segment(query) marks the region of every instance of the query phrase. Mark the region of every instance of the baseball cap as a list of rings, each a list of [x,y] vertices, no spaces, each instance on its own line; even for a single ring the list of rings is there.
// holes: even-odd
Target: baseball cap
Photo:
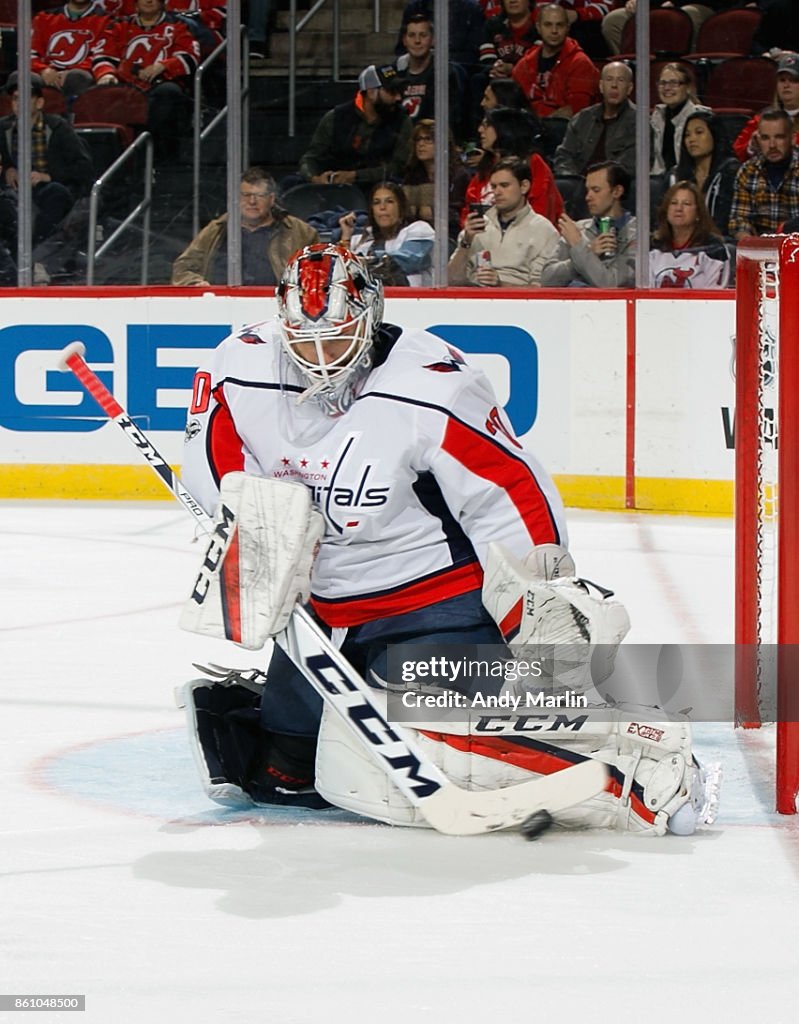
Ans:
[[[788,73],[799,80],[799,54],[791,52],[783,54],[779,59],[777,66],[777,73]]]
[[[31,88],[34,94],[40,94],[45,85],[43,78],[38,74],[34,72],[30,74]],[[14,92],[17,88],[19,74],[14,70],[9,77],[5,86],[5,91],[9,93]]]
[[[379,66],[373,65],[368,66],[360,73],[358,81],[360,92],[368,89],[383,88],[392,91],[400,91],[404,84],[404,79],[393,64]]]

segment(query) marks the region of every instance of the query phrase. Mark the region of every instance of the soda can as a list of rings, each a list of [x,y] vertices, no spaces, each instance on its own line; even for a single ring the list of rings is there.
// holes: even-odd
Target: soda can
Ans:
[[[485,250],[477,253],[476,258],[476,266],[478,269],[492,266],[490,250]]]
[[[600,235],[610,235],[615,236],[615,229],[612,218],[606,216],[598,218],[598,230]],[[615,251],[606,251],[601,254],[600,258],[605,261],[612,260],[615,255]]]

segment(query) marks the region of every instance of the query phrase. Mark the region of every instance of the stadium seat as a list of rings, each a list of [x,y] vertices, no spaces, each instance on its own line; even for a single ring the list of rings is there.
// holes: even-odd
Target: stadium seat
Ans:
[[[747,57],[751,55],[754,36],[762,17],[759,11],[747,9],[740,9],[717,13],[704,22],[698,34],[696,50],[684,58],[696,66],[697,79],[702,93],[706,90],[712,70],[719,62],[736,57]]]
[[[348,210],[365,210],[367,206],[366,198],[356,185],[342,184],[309,184],[298,185],[290,189],[280,198],[279,203],[288,213],[305,221],[313,215],[340,208]]]
[[[148,121],[148,103],[146,95],[136,88],[123,85],[94,86],[75,99],[72,109],[74,126],[98,125],[103,126],[113,125],[121,127],[125,131],[126,145],[130,144]]]
[[[714,109],[745,111],[756,113],[774,103],[777,67],[773,60],[759,57],[734,57],[713,66],[703,96],[703,102]]]
[[[649,51],[656,59],[673,59],[688,53],[691,47],[693,24],[689,16],[680,9],[663,8],[650,11],[650,30]],[[636,19],[634,15],[626,23],[622,32],[621,43],[621,52],[616,59],[635,56],[635,41]]]
[[[734,10],[718,12],[706,20],[699,29],[695,51],[691,53],[690,59],[722,60],[737,56],[748,56],[752,53],[753,39],[762,18],[762,13],[756,10],[743,8]]]
[[[101,176],[104,172],[122,153],[126,149],[128,142],[127,130],[122,125],[94,123],[90,125],[75,125],[74,129],[77,135],[84,141],[91,155],[94,169],[95,179]]]

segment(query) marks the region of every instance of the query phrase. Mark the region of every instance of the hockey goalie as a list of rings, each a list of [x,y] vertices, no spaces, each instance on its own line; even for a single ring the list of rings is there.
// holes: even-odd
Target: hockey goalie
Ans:
[[[181,688],[197,764],[209,797],[222,803],[335,805],[390,824],[427,827],[422,804],[408,800],[374,756],[308,681],[284,639],[299,603],[380,701],[400,682],[391,678],[391,649],[399,644],[477,650],[490,646],[578,645],[602,656],[583,659],[579,685],[588,691],[612,671],[613,654],[630,627],[621,603],[579,580],[569,551],[563,506],[549,476],[516,439],[484,375],[469,365],[461,353],[430,333],[384,324],[382,289],[361,260],[341,246],[309,245],[291,257],[278,289],[278,316],[228,336],[197,373],[187,424],[183,476],[189,489],[216,521],[212,538],[183,613],[182,626],[257,650],[276,637],[266,670],[213,673]],[[479,730],[473,720],[415,723],[414,744],[462,790],[493,792],[591,760],[607,764],[606,782],[592,797],[555,814],[562,824],[614,827],[649,834],[689,834],[713,817],[717,787],[694,760],[688,722],[658,722],[655,708],[617,708],[578,731],[520,734],[510,722]]]

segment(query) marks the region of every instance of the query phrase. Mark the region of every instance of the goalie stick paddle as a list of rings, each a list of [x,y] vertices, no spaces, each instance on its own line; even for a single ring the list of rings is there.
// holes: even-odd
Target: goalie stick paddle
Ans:
[[[475,835],[519,825],[540,811],[555,812],[588,799],[605,789],[608,769],[602,762],[588,758],[569,768],[525,782],[495,790],[471,791],[460,788],[426,757],[406,728],[388,723],[367,683],[340,653],[301,605],[296,605],[286,631],[275,639],[322,698],[332,707],[389,778],[437,831],[454,835]],[[77,340],[62,350],[60,366],[71,371],[98,403],[105,414],[119,426],[162,482],[207,533],[213,535],[214,523],[162,456],[84,360],[85,346]]]

